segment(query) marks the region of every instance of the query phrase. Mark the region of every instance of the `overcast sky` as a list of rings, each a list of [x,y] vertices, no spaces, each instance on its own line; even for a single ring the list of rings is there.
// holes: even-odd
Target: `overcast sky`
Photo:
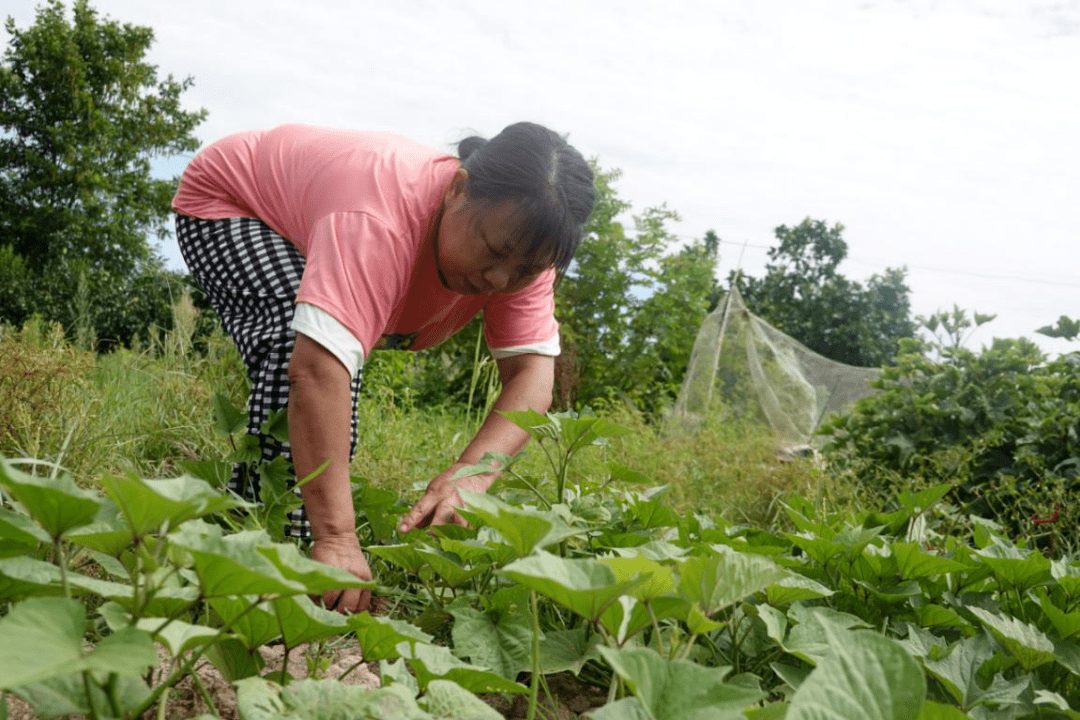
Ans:
[[[186,104],[210,112],[197,134],[205,143],[234,131],[297,122],[398,132],[441,149],[472,131],[489,136],[516,120],[532,120],[569,134],[571,143],[605,167],[623,171],[615,189],[638,211],[663,202],[682,216],[674,231],[687,240],[713,229],[722,238],[720,276],[736,268],[760,277],[778,224],[795,225],[806,217],[843,224],[850,253],[840,272],[862,283],[887,267],[906,267],[915,315],[959,307],[998,315],[971,338],[974,346],[996,337],[1029,336],[1051,354],[1080,347],[1032,333],[1062,315],[1080,318],[1080,0],[615,0],[469,0],[450,3],[407,0],[97,0],[90,4],[111,19],[153,27],[157,40],[150,57],[162,73],[195,78]],[[7,0],[2,11],[23,28],[33,20],[34,0]],[[180,173],[187,157],[159,164],[168,173]],[[177,266],[178,254],[171,242],[162,251]]]

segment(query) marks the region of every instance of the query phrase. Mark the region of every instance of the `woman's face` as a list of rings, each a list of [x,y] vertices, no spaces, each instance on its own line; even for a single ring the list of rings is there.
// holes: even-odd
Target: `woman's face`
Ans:
[[[442,284],[453,292],[470,295],[503,293],[512,294],[525,288],[551,265],[537,258],[524,256],[529,242],[520,233],[520,209],[514,201],[491,202],[472,200],[467,196],[464,172],[460,170],[446,195],[444,209],[435,242],[436,262]]]

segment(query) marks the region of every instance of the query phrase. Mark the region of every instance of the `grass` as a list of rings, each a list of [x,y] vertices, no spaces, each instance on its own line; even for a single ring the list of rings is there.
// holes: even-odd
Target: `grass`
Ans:
[[[182,305],[177,312],[177,330],[142,348],[97,357],[64,341],[59,329],[34,325],[0,333],[0,416],[7,420],[0,428],[0,455],[37,458],[61,465],[80,482],[91,483],[106,473],[134,472],[146,478],[179,475],[182,460],[223,460],[230,452],[229,440],[215,433],[211,399],[220,392],[241,408],[246,402],[246,377],[237,353],[225,336],[210,337],[202,354],[194,352],[187,338],[195,323],[194,309]],[[761,429],[732,422],[714,423],[696,434],[662,434],[631,408],[615,406],[603,409],[600,414],[629,429],[628,434],[579,454],[574,473],[606,478],[607,463],[615,462],[647,475],[657,485],[668,485],[673,504],[681,511],[723,517],[733,522],[768,527],[777,522],[783,499],[794,492],[814,501],[827,500],[835,489],[808,461],[785,462],[779,457],[771,437]],[[456,459],[471,438],[479,419],[455,408],[404,408],[370,392],[358,408],[360,443],[351,471],[376,485],[415,497],[418,489]],[[520,469],[535,476],[549,472],[541,452],[529,446]]]

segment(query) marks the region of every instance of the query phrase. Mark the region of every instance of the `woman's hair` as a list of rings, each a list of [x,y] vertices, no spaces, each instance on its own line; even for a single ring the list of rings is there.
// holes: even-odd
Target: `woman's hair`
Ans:
[[[473,135],[458,143],[458,155],[467,174],[469,198],[495,202],[515,200],[523,211],[522,230],[528,242],[525,254],[530,257],[551,253],[551,263],[561,275],[570,264],[595,201],[593,173],[582,155],[555,132],[535,123],[521,122],[510,125],[489,141]]]

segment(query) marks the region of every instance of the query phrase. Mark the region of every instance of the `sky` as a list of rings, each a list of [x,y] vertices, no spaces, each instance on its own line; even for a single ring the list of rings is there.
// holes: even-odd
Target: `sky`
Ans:
[[[397,132],[445,151],[467,134],[493,135],[510,122],[529,119],[569,135],[569,142],[604,168],[622,171],[614,188],[636,213],[664,203],[681,216],[670,228],[685,243],[713,229],[722,240],[718,276],[726,278],[733,269],[761,278],[779,225],[794,226],[807,217],[843,225],[849,253],[839,272],[861,283],[889,268],[906,268],[913,316],[954,308],[997,316],[966,341],[973,348],[1001,338],[1029,337],[1052,356],[1080,346],[1033,333],[1063,315],[1080,315],[1080,0],[544,0],[459,0],[453,3],[422,0],[92,0],[91,5],[107,18],[153,28],[156,41],[147,58],[164,74],[194,79],[185,106],[209,112],[196,134],[205,143],[232,132],[292,122]],[[1,11],[22,28],[33,22],[35,0],[8,0]],[[155,168],[166,177],[180,173],[190,157],[159,159]],[[173,241],[161,248],[171,266],[183,267]]]

